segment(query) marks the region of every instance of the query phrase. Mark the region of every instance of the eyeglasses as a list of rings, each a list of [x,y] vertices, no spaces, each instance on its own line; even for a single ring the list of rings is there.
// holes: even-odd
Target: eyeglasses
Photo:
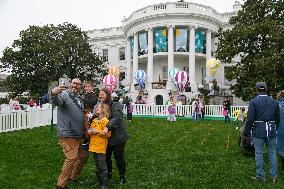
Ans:
[[[80,86],[82,84],[80,83],[72,82],[73,86],[74,85]]]

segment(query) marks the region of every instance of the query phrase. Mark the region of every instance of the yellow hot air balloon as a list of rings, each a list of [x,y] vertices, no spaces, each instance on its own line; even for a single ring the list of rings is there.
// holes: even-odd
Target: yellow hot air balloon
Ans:
[[[120,69],[116,66],[111,67],[109,68],[109,72],[107,72],[111,75],[116,76],[114,77],[119,77],[120,71]]]
[[[206,67],[212,77],[214,77],[217,71],[221,64],[220,60],[219,60],[215,58],[212,58],[208,60],[206,64]]]

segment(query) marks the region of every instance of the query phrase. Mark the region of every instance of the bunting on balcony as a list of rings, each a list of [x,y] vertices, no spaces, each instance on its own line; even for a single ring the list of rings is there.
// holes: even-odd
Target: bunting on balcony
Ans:
[[[201,31],[196,31],[195,40],[195,52],[197,53],[201,53],[205,54],[205,32]]]
[[[165,29],[156,29],[155,32],[155,44],[156,52],[167,52],[167,30]]]
[[[177,29],[175,30],[176,34],[176,51],[179,52],[185,52],[187,51],[187,47],[186,49],[188,40],[187,37],[188,39],[187,34],[187,29]]]
[[[139,55],[143,55],[148,53],[148,47],[147,40],[147,36],[146,32],[142,33],[139,33],[138,40],[139,38]]]

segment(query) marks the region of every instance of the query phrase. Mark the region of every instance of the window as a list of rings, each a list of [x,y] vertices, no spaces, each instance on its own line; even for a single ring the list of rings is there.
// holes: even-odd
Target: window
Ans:
[[[120,60],[125,60],[125,47],[121,47],[123,48],[119,48],[119,54]]]
[[[162,66],[162,78],[163,80],[167,80],[168,78],[168,67],[166,66]]]
[[[103,61],[106,62],[108,61],[108,49],[102,49],[103,53]]]

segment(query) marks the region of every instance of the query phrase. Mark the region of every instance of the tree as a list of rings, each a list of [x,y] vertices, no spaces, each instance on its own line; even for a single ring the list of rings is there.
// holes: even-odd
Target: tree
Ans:
[[[253,98],[255,94],[255,83],[259,81],[265,81],[268,86],[268,93],[273,96],[279,91],[284,89],[284,8],[284,4],[282,0],[247,0],[237,15],[231,18],[229,22],[234,28],[225,31],[219,30],[219,42],[216,57],[220,59],[223,62],[232,63],[235,59],[236,63],[229,71],[228,78],[229,80],[236,79],[236,84],[231,87],[236,96],[240,97],[246,101]]]
[[[90,79],[95,81],[95,84],[99,83],[98,78],[105,74],[103,67],[105,66],[99,56],[92,52],[91,46],[87,42],[88,38],[85,32],[81,31],[78,27],[69,23],[63,23],[62,25],[54,26],[55,25],[35,26],[31,26],[26,30],[20,32],[20,39],[14,41],[11,47],[7,47],[4,51],[1,59],[0,72],[11,70],[9,75],[5,82],[14,94],[20,94],[25,91],[29,91],[31,95],[42,95],[46,93],[49,85],[52,81],[58,81],[59,78],[65,75],[71,78],[79,77],[83,80]]]

